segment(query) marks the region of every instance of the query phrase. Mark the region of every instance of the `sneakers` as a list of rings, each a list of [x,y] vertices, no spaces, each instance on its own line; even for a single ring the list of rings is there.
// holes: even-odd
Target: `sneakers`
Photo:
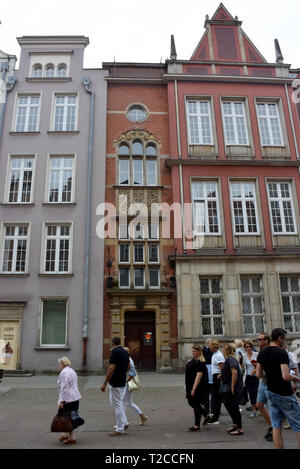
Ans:
[[[148,419],[148,417],[142,414],[140,416],[141,421],[142,422],[139,424],[143,426]]]
[[[200,431],[200,427],[196,428],[193,426],[189,427],[188,426],[188,431],[191,432],[196,432]]]
[[[257,413],[256,411],[252,411],[249,415],[250,418],[256,418],[258,414]]]
[[[120,436],[124,434],[116,431],[116,430],[112,430],[114,431],[108,433],[109,436]]]
[[[210,424],[218,425],[219,424],[219,420],[214,417],[212,417],[212,419],[211,417],[207,423]]]
[[[204,427],[207,423],[208,424],[212,417],[209,415],[207,415],[204,420],[203,425]]]
[[[270,427],[264,437],[268,442],[272,442],[273,440],[272,429],[273,431],[272,427]]]

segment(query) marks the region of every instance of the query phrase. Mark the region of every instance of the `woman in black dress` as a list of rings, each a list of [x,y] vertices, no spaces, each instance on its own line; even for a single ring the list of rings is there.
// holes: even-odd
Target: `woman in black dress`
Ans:
[[[193,408],[195,417],[195,424],[187,429],[192,432],[200,430],[201,415],[205,417],[204,424],[208,423],[209,416],[203,405],[206,394],[208,390],[208,374],[206,365],[201,346],[195,344],[192,348],[192,352],[193,358],[186,364],[185,373],[186,395],[189,405]]]

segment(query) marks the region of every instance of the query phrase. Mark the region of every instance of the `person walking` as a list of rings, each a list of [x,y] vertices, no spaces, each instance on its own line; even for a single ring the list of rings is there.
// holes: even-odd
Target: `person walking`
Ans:
[[[208,422],[209,418],[208,413],[203,406],[205,395],[208,389],[208,373],[205,362],[205,359],[200,345],[193,345],[192,350],[192,354],[193,358],[187,362],[185,369],[186,396],[189,405],[194,409],[195,424],[187,429],[192,432],[200,431],[201,415],[205,417],[204,424]]]
[[[246,374],[245,383],[249,396],[252,409],[252,411],[249,415],[250,419],[257,416],[256,407],[257,396],[259,381],[256,375],[256,360],[259,352],[253,352],[253,342],[250,340],[245,340],[245,348],[246,354],[244,355],[245,371]]]
[[[267,441],[272,442],[274,437],[272,435],[273,431],[270,416],[268,411],[265,406],[267,403],[267,382],[266,377],[259,379],[259,384],[257,396],[257,401],[256,405],[260,413],[268,424],[268,429],[264,437]],[[263,334],[263,333],[259,335],[257,340],[260,346],[260,350],[262,350],[266,347],[270,345],[271,337],[267,334]]]
[[[105,392],[107,384],[109,383],[110,395],[109,399],[111,406],[115,409],[116,425],[114,430],[108,433],[109,436],[119,436],[123,434],[124,430],[128,428],[128,424],[125,412],[124,410],[123,399],[126,389],[126,374],[130,367],[129,356],[128,352],[121,347],[121,341],[119,337],[114,337],[112,340],[112,349],[109,362],[109,367],[103,384],[100,391]]]
[[[67,433],[58,439],[65,444],[75,444],[76,440],[74,437],[73,432],[76,428],[84,423],[84,420],[78,416],[79,404],[79,400],[81,399],[81,395],[78,389],[78,381],[76,372],[72,369],[70,360],[66,357],[63,357],[58,360],[60,371],[57,384],[59,393],[58,402],[59,409],[63,410],[66,416],[70,417],[72,425],[72,432]]]
[[[233,426],[228,429],[228,433],[233,436],[239,435],[243,435],[242,420],[241,413],[239,407],[243,386],[242,375],[239,363],[236,357],[236,350],[234,344],[226,344],[223,349],[223,354],[225,358],[225,361],[222,367],[221,376],[222,385],[229,389],[222,393],[222,401],[232,420]]]
[[[221,408],[222,401],[219,393],[219,389],[221,380],[221,372],[223,364],[225,360],[223,353],[219,350],[220,348],[219,342],[216,340],[212,340],[210,345],[210,349],[213,354],[211,363],[212,367],[213,383],[213,398],[214,404],[213,411],[213,415],[207,424],[219,424],[219,419]]]
[[[148,417],[143,414],[143,412],[138,405],[136,405],[133,401],[133,391],[130,391],[128,386],[128,382],[135,377],[137,373],[136,372],[134,362],[132,358],[130,353],[130,349],[128,347],[124,347],[124,350],[128,352],[129,356],[130,368],[128,372],[127,383],[125,392],[123,397],[124,411],[125,412],[127,406],[131,407],[133,410],[137,412],[140,418],[140,425],[144,425],[145,423],[148,419]],[[126,421],[126,425],[129,426],[128,421]]]
[[[291,383],[300,383],[300,378],[296,375],[291,375],[289,368],[289,357],[287,353],[283,348],[286,342],[286,331],[280,328],[277,328],[272,331],[271,338],[271,344],[260,351],[257,360],[257,368],[256,373],[259,378],[267,377],[267,392],[268,402],[273,430],[273,440],[276,449],[284,449],[282,434],[282,424],[285,417],[288,420],[292,429],[296,434],[299,446],[300,446],[300,406],[293,392]]]
[[[212,340],[213,339],[209,338],[205,340],[205,344],[203,348],[203,353],[205,360],[208,373],[208,389],[205,395],[204,400],[204,407],[207,413],[211,416],[213,415],[213,408],[214,404],[213,399],[213,384],[212,367],[211,362],[213,353],[212,353],[210,349],[210,345]]]
[[[243,381],[243,387],[240,404],[240,409],[242,412],[242,407],[243,405],[247,405],[248,399],[248,393],[244,383],[245,371],[244,359],[245,351],[244,344],[242,339],[235,339],[234,342],[236,355],[236,359],[238,360],[240,367],[242,375]]]

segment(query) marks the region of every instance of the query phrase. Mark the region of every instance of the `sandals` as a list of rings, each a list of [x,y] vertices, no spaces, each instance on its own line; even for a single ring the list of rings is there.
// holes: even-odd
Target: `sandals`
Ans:
[[[227,432],[230,433],[238,429],[237,428],[234,424],[233,426],[228,429]]]
[[[61,436],[59,439],[59,441],[64,442],[64,441],[69,439],[69,437],[67,436]]]
[[[240,430],[237,428],[236,429],[228,433],[233,436],[243,435],[244,433],[244,432]]]
[[[188,426],[188,431],[191,432],[195,432],[200,431],[200,427],[196,428],[193,426],[189,427]]]
[[[68,438],[68,439],[64,441],[64,444],[76,444],[76,439],[72,439]]]

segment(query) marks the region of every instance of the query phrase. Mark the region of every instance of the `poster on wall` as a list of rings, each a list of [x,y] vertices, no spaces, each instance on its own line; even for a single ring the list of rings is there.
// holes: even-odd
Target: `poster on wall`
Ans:
[[[17,367],[17,356],[18,344],[19,326],[19,322],[6,322],[0,321],[0,368],[6,370],[15,370]]]

